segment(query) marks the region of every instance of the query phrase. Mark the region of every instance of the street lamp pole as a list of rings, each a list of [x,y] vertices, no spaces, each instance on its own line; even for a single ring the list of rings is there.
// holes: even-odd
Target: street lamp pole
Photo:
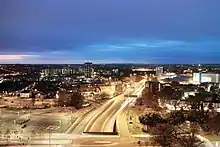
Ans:
[[[51,146],[51,129],[49,129],[49,146]]]
[[[13,121],[14,125],[14,130],[16,130],[16,120]]]
[[[60,133],[62,133],[62,120],[60,120]]]
[[[1,108],[1,118],[3,115],[3,108]]]
[[[72,112],[71,110],[71,125],[73,123],[73,119]]]

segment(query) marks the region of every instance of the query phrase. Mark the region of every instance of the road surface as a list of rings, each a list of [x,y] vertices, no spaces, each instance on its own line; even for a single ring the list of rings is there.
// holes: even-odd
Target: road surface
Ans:
[[[142,86],[143,87],[145,80],[143,80],[136,84],[135,89],[130,88],[124,92],[124,93],[109,100],[100,107],[86,115],[81,117],[76,120],[74,120],[75,126],[73,126],[73,134],[59,134],[52,132],[48,131],[48,126],[47,126],[40,128],[38,127],[34,129],[38,130],[38,129],[42,130],[46,127],[47,133],[35,135],[28,140],[21,140],[15,135],[11,137],[11,143],[20,143],[31,144],[31,146],[46,146],[50,144],[55,146],[59,145],[68,146],[95,146],[95,147],[102,146],[134,146],[126,137],[122,138],[116,135],[109,136],[101,135],[95,135],[83,134],[81,133],[87,131],[98,132],[113,132],[113,127],[118,115],[131,101],[127,101],[124,96],[125,94],[130,93],[135,90],[134,94],[141,91]],[[45,122],[42,124],[52,124],[52,126],[56,126],[60,125],[58,121],[50,122],[50,117],[44,118],[40,118],[42,116],[39,116],[40,122]],[[35,115],[35,117],[26,129],[26,130],[33,125],[36,126],[33,124],[39,125],[38,119]],[[7,140],[1,139],[2,142]],[[57,130],[61,130],[58,126]],[[34,124],[33,121],[37,121]],[[64,125],[65,127],[68,125]],[[54,132],[60,132],[56,131]]]
[[[117,115],[117,114],[122,106],[122,105],[125,100],[125,99],[124,95],[134,90],[135,89],[129,88],[123,93],[109,100],[103,105],[99,108],[98,108],[82,119],[80,123],[76,126],[73,132],[75,133],[84,132],[113,132],[113,128]],[[143,86],[145,82],[145,80],[141,80],[140,82],[136,83],[135,90],[134,94],[138,92],[136,90],[140,91]]]

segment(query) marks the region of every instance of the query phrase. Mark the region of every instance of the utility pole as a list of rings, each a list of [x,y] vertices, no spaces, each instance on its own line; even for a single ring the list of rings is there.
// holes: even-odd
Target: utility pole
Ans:
[[[62,133],[62,120],[60,120],[60,133]]]
[[[49,129],[49,147],[51,146],[51,129]]]
[[[1,118],[3,115],[3,108],[1,108]]]

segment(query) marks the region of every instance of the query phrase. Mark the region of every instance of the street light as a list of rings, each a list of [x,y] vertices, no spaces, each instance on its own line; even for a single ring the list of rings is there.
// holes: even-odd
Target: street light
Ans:
[[[60,125],[60,133],[62,133],[62,120],[59,121]]]
[[[3,116],[3,108],[1,108],[1,116]]]
[[[72,113],[73,113],[71,109],[71,123],[73,123],[73,118]]]
[[[16,120],[12,121],[14,122],[14,129],[16,125]]]
[[[51,146],[51,129],[49,129],[49,146]]]

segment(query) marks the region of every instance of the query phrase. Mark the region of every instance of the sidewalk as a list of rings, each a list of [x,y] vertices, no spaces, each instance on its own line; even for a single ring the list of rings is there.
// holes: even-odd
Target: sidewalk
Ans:
[[[205,147],[213,147],[212,143],[210,141],[204,137],[200,135],[197,135],[197,136],[200,140],[204,141],[204,143]]]
[[[128,127],[126,117],[125,111],[123,110],[122,112],[118,114],[116,122],[117,126],[117,129],[119,130],[117,130],[120,135],[120,137],[125,137],[130,138],[131,137]]]
[[[216,142],[211,142],[213,146],[214,147],[220,147],[220,141]]]

